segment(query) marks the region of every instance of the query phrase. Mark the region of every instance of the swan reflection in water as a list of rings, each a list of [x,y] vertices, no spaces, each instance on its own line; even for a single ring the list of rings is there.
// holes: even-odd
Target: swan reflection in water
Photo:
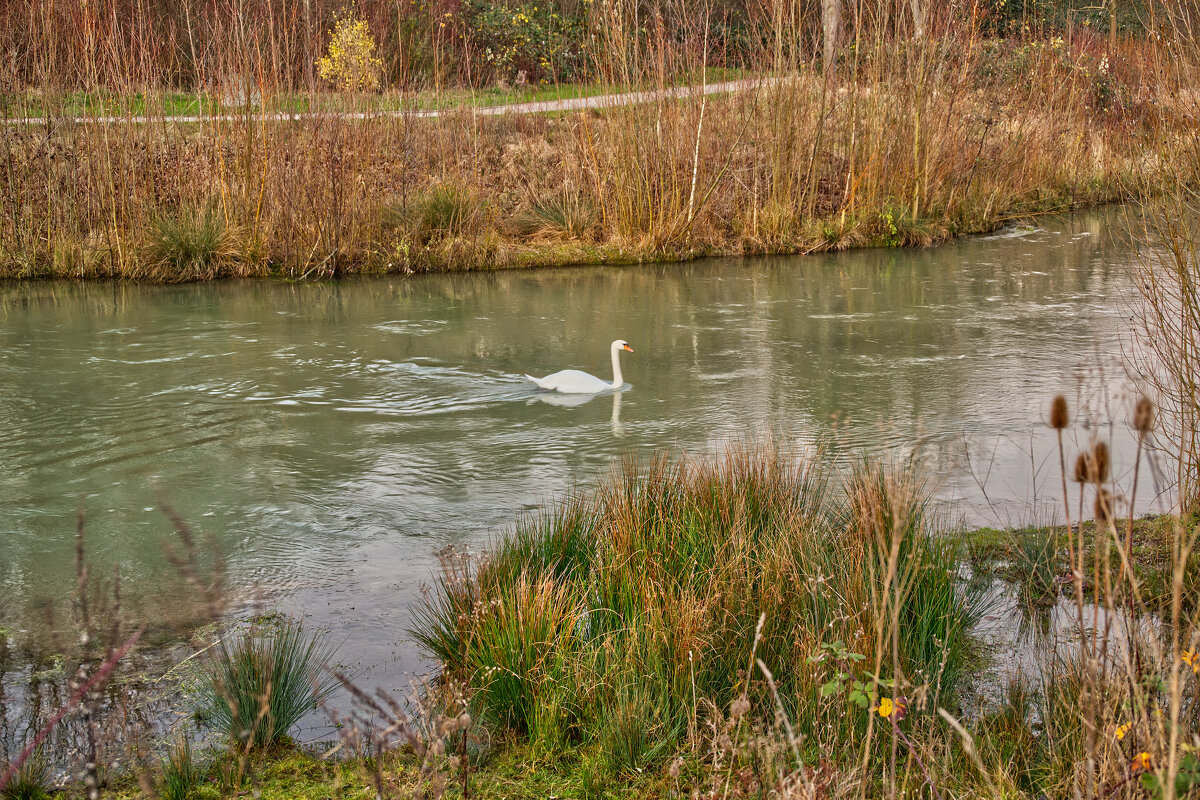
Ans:
[[[627,383],[620,389],[615,391],[598,394],[567,394],[540,392],[534,393],[527,402],[531,404],[535,402],[542,402],[553,406],[573,408],[581,406],[594,400],[598,397],[612,395],[612,412],[610,423],[613,435],[622,438],[625,434],[625,428],[620,419],[622,396],[630,387]]]

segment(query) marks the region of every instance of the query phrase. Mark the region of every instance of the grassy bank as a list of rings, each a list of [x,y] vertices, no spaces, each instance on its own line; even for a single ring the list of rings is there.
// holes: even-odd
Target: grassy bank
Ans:
[[[1121,568],[1126,519],[1074,527],[955,531],[926,512],[921,489],[908,468],[862,465],[845,473],[768,449],[751,447],[712,461],[627,462],[601,484],[531,518],[479,560],[447,553],[442,578],[416,618],[415,637],[444,665],[441,679],[404,712],[380,695],[358,692],[355,712],[341,715],[339,744],[305,751],[283,741],[262,749],[190,755],[193,777],[182,794],[166,795],[167,771],[117,781],[105,797],[463,797],[494,798],[705,797],[916,797],[945,798],[1190,797],[1200,793],[1200,763],[1195,754],[1200,692],[1194,579],[1178,573],[1180,549],[1195,543],[1200,527],[1167,515],[1133,520],[1132,571]],[[1078,610],[1068,564],[1085,555]],[[1030,541],[1054,540],[1048,570]],[[1129,628],[1127,619],[1158,620],[1161,626]],[[1118,621],[1089,623],[1097,609]],[[1180,790],[1171,796],[1161,790],[1169,778]],[[1013,650],[1033,654],[1023,667]],[[1012,633],[996,641],[996,625]],[[1020,623],[1043,615],[1046,625]]]
[[[1115,201],[1153,189],[1166,165],[1186,164],[1196,95],[1179,91],[1189,68],[1153,39],[1107,39],[1087,28],[988,39],[970,20],[950,19],[925,40],[898,38],[884,29],[862,28],[829,65],[795,47],[794,28],[777,29],[747,61],[756,73],[787,79],[732,96],[692,96],[586,113],[490,118],[463,113],[438,119],[349,119],[340,113],[292,122],[213,118],[195,125],[166,124],[181,96],[105,89],[122,110],[146,109],[153,119],[146,125],[61,124],[3,129],[5,191],[0,202],[0,278],[67,277],[175,281],[232,276],[326,277],[346,274],[647,261],[725,254],[798,253],[863,246],[919,246],[998,227],[1018,217]],[[593,72],[602,87],[666,86],[705,72],[708,56],[691,41],[640,41],[614,21]],[[257,88],[263,108],[289,105],[295,94],[264,80]],[[345,110],[369,110],[383,101],[369,93],[346,93],[338,105]]]

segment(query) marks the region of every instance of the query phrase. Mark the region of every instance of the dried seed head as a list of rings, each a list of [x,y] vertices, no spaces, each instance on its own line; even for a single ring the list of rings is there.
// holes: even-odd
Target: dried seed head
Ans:
[[[1106,524],[1110,522],[1113,516],[1113,499],[1111,494],[1106,490],[1100,487],[1097,491],[1093,512],[1097,524]]]
[[[730,708],[730,716],[732,720],[738,720],[750,710],[750,702],[744,693],[733,701]]]
[[[1067,402],[1064,396],[1060,394],[1055,396],[1052,401],[1050,413],[1050,427],[1057,430],[1065,429],[1069,423],[1069,418]]]
[[[1095,443],[1091,455],[1092,482],[1103,483],[1108,480],[1110,462],[1108,445],[1102,441]]]
[[[1080,452],[1076,458],[1074,470],[1074,480],[1078,483],[1084,483],[1089,482],[1089,460],[1087,454]]]
[[[1148,434],[1154,425],[1155,409],[1153,402],[1148,397],[1141,397],[1137,402],[1135,406],[1133,425],[1136,431],[1143,435]]]

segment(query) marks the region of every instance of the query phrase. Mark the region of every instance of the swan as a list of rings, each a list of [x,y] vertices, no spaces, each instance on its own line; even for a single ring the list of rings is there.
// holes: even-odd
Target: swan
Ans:
[[[610,345],[614,377],[611,383],[579,370],[570,369],[557,372],[542,378],[537,378],[526,374],[525,377],[542,389],[569,394],[594,394],[609,390],[619,389],[624,385],[621,369],[619,355],[622,350],[633,352],[633,348],[625,340],[616,340]]]

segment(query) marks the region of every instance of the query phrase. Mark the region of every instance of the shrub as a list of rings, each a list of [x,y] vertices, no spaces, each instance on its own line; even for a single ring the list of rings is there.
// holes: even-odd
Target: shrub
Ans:
[[[501,3],[473,1],[469,10],[474,45],[493,78],[508,81],[515,80],[523,73],[527,80],[546,83],[577,79],[585,76],[587,71],[586,42],[588,27],[586,17],[581,14],[559,14],[554,4],[545,2]]]
[[[342,91],[375,90],[379,88],[383,64],[382,60],[374,56],[376,45],[366,21],[358,19],[352,14],[339,17],[336,21],[326,55],[318,60],[318,72],[321,78],[334,84]]]
[[[269,628],[254,628],[238,636],[231,645],[223,638],[206,665],[199,716],[232,741],[259,747],[279,742],[298,721],[332,693],[338,682],[324,670],[334,651],[316,635],[306,635],[300,623],[286,622]]]

